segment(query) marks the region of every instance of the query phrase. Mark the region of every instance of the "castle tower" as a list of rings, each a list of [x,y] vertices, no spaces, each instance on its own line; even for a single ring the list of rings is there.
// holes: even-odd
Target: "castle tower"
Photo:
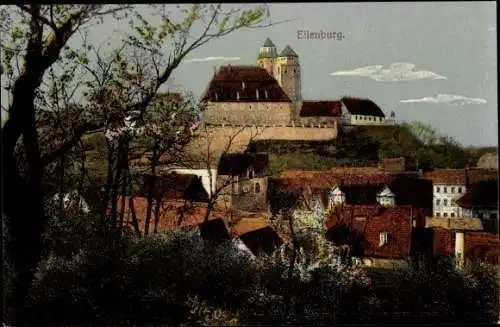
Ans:
[[[275,76],[275,72],[274,69],[276,65],[276,61],[277,53],[276,47],[272,41],[268,37],[260,49],[259,54],[257,60],[257,66],[261,67],[268,71],[271,76]]]
[[[294,111],[292,114],[293,119],[296,119],[298,104],[301,100],[301,78],[299,58],[295,51],[294,51],[288,44],[276,59],[275,78],[292,101],[292,107]]]

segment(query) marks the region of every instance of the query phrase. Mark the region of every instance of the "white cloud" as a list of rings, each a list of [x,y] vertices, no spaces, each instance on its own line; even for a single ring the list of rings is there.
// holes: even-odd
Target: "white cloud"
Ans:
[[[464,96],[459,95],[439,94],[434,97],[426,97],[418,99],[414,99],[400,100],[401,103],[428,103],[445,104],[454,106],[476,104],[486,104],[487,100],[480,98],[472,98]]]
[[[217,61],[235,61],[240,60],[240,57],[227,57],[219,56],[215,57],[211,56],[212,57],[196,58],[187,59],[183,62],[198,62]]]
[[[385,68],[381,65],[375,65],[358,68],[351,70],[333,72],[329,75],[336,76],[357,76],[370,77],[376,81],[383,82],[404,81],[408,81],[426,79],[447,79],[446,77],[430,71],[422,70],[416,70],[414,64],[410,63],[393,63],[387,68]]]

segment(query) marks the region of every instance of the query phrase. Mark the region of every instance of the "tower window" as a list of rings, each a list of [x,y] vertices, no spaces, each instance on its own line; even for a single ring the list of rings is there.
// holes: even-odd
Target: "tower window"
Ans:
[[[293,69],[293,72],[296,73],[296,69]]]

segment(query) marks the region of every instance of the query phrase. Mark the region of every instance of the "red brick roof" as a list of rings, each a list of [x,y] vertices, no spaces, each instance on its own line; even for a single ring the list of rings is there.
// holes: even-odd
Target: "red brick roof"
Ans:
[[[244,102],[292,102],[275,79],[263,68],[255,66],[235,66],[230,65],[226,66],[222,66],[212,79],[202,99],[214,102],[233,102],[237,101]]]
[[[420,179],[418,175],[412,175],[404,173],[388,173],[379,168],[369,168],[338,168],[327,171],[285,171],[279,181],[270,182],[269,188],[277,188],[287,192],[292,191],[306,193],[311,193],[315,190],[322,189],[330,189],[336,186],[340,186],[344,191],[349,193],[347,201],[352,200],[357,203],[354,199],[360,198],[354,194],[360,194],[369,195],[371,202],[375,203],[377,191],[387,185],[395,195],[397,204],[408,205],[413,205],[423,208],[432,209],[432,182]]]
[[[483,260],[493,264],[498,264],[500,256],[499,249],[499,237],[498,233],[476,232],[466,232],[464,235],[464,247],[466,260]],[[453,255],[455,251],[455,245],[454,241],[455,237],[455,231],[453,230],[438,228],[433,228],[433,254]]]
[[[498,180],[488,180],[471,184],[468,188],[465,194],[459,199],[455,202],[460,206],[466,208],[472,208],[470,207],[481,208],[488,208],[495,209],[499,207],[498,198]]]
[[[344,206],[335,208],[327,222],[330,237],[334,237],[335,230],[347,225],[349,232],[353,235],[358,235],[362,240],[358,246],[362,246],[363,256],[394,258],[406,257],[410,256],[413,219],[423,215],[419,209],[412,206],[400,206],[385,208],[378,206],[354,206],[346,205]],[[389,233],[391,234],[389,243],[379,247],[380,233]],[[353,246],[354,239],[347,237],[347,243]]]
[[[242,218],[235,223],[235,224],[231,226],[231,235],[238,236],[255,231],[268,227],[271,227],[270,220],[266,217],[250,217],[248,218]]]
[[[498,170],[494,169],[489,169],[473,168],[471,169],[437,169],[433,171],[424,173],[424,178],[427,179],[432,180],[433,184],[442,184],[449,185],[453,184],[464,185],[468,183],[474,183],[480,181],[490,180],[494,179],[498,179]]]
[[[157,231],[165,231],[192,228],[196,227],[205,221],[208,205],[207,203],[199,202],[189,202],[181,200],[167,200],[162,202],[159,215]],[[267,217],[263,214],[240,211],[232,211],[225,208],[215,207],[210,214],[207,220],[214,220],[221,219],[228,228],[231,229],[231,235],[237,236],[264,228],[270,226]],[[132,199],[133,206],[141,231],[143,231],[147,212],[148,201],[146,197],[131,197],[125,196],[125,209],[124,220],[126,224],[132,224],[132,211],[130,205],[130,200]],[[155,218],[154,214],[155,210],[155,206],[153,206],[150,225],[150,231],[153,230]],[[121,211],[122,197],[119,197],[117,204],[119,214]]]
[[[341,101],[303,101],[301,107],[299,115],[301,117],[341,117]]]
[[[170,174],[159,176],[155,176],[155,184],[153,187],[153,198],[182,199],[187,199],[197,201],[208,202],[208,194],[203,185],[199,176],[190,174],[184,174],[170,173]],[[147,197],[153,175],[144,175],[144,181],[141,185],[137,195],[140,196]]]
[[[348,97],[344,97],[340,100],[343,102],[350,114],[355,115],[363,115],[370,116],[385,117],[385,115],[379,106],[372,101],[373,100]]]

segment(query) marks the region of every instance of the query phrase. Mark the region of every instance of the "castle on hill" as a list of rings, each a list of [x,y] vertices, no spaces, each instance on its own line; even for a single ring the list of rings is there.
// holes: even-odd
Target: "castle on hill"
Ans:
[[[301,68],[298,54],[288,44],[279,54],[273,42],[268,37],[260,49],[257,59],[256,65],[228,65],[222,66],[215,72],[204,93],[202,99],[206,102],[207,106],[203,116],[203,122],[208,125],[225,126],[248,126],[306,128],[336,128],[348,125],[383,125],[392,124],[392,119],[387,119],[382,109],[371,100],[348,97],[326,101],[304,100],[302,96]]]

